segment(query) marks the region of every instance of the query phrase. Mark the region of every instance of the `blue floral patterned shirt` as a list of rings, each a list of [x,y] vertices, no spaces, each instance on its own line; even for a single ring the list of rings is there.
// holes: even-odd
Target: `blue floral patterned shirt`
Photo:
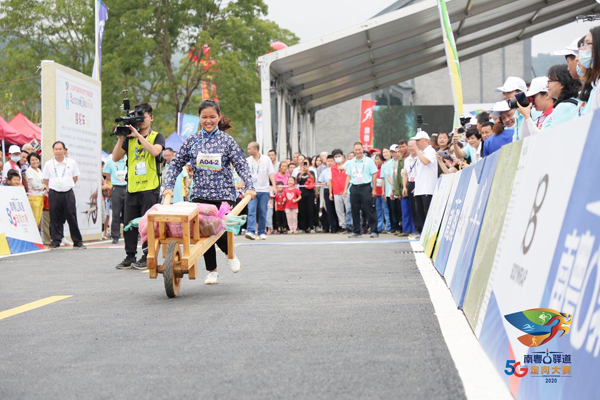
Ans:
[[[188,137],[184,142],[179,150],[171,161],[170,166],[167,172],[164,185],[165,189],[173,189],[178,175],[186,164],[190,163],[194,166],[193,177],[194,184],[191,196],[192,200],[198,198],[208,200],[224,200],[235,201],[237,197],[234,180],[232,164],[235,170],[244,181],[247,189],[254,190],[252,176],[243,152],[235,140],[228,134],[217,129],[210,133],[202,130]]]

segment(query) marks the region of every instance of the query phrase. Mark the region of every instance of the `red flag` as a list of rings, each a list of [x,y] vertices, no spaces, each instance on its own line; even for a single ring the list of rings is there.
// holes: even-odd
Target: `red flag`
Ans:
[[[371,149],[373,145],[373,108],[377,102],[373,100],[361,100],[360,129],[359,140],[367,150]]]

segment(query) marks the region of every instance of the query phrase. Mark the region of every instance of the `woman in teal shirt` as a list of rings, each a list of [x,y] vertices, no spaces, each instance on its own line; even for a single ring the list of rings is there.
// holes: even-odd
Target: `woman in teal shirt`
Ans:
[[[553,107],[551,128],[574,119],[579,116],[579,101],[577,97],[581,88],[580,82],[572,78],[570,73],[566,64],[560,64],[551,67],[548,71],[548,87],[550,96],[555,100]]]

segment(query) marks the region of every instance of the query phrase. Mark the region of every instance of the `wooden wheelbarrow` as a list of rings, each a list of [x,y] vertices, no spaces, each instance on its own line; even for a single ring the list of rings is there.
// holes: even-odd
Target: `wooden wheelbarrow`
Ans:
[[[200,238],[199,214],[197,206],[193,203],[189,203],[189,206],[170,206],[171,196],[167,195],[161,208],[148,213],[148,247],[147,264],[150,279],[156,279],[159,274],[163,274],[166,294],[170,298],[176,297],[179,293],[183,276],[187,274],[190,279],[196,279],[198,272],[197,263],[203,255],[225,232],[228,236],[228,258],[232,260],[235,256],[234,247],[234,234],[224,230],[219,234]],[[175,222],[182,223],[183,231],[183,238],[166,237],[166,222]],[[228,215],[238,216],[251,199],[251,195],[247,195],[232,210]],[[162,245],[164,263],[158,266],[158,255]],[[159,224],[159,237],[155,239],[154,222]],[[190,237],[190,225],[194,222],[193,237]],[[183,244],[183,254],[180,248]]]

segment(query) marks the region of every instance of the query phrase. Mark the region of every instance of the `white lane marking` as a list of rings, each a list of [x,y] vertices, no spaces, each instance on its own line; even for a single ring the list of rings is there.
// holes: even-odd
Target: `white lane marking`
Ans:
[[[509,400],[513,399],[506,385],[479,343],[469,325],[464,313],[456,307],[455,303],[450,291],[433,265],[430,259],[426,257],[424,253],[415,253],[416,262],[430,295],[441,330],[450,353],[453,359],[464,386],[466,397],[470,400],[480,399],[491,400]],[[417,242],[411,242],[413,251],[423,251],[423,247]]]

